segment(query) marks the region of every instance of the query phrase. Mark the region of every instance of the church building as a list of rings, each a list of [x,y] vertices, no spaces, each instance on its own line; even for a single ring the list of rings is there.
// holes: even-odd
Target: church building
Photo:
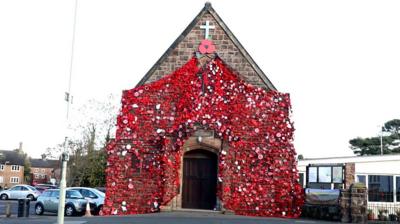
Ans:
[[[212,7],[210,3],[206,3],[204,7],[189,25],[133,89],[123,91],[120,112],[117,119],[116,138],[107,147],[108,160],[106,171],[106,198],[103,210],[105,215],[138,214],[168,210],[195,209],[229,211],[242,215],[282,217],[299,217],[303,201],[303,190],[299,183],[295,150],[292,143],[294,129],[290,120],[291,108],[289,94],[280,93],[255,62]]]

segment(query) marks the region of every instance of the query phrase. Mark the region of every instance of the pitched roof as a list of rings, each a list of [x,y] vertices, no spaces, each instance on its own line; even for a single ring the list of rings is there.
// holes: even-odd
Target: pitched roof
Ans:
[[[182,33],[173,43],[159,59],[139,82],[136,87],[140,86],[146,83],[146,82],[159,67],[167,58],[177,46],[189,33],[196,25],[203,16],[207,13],[211,14],[212,16],[218,24],[224,31],[240,52],[254,70],[258,76],[265,84],[270,90],[277,90],[276,88],[259,67],[253,59],[245,49],[227,26],[212,7],[210,2],[206,2],[204,8],[200,12]]]
[[[7,162],[7,165],[24,165],[24,156],[15,151],[7,150],[0,150],[0,164],[6,164]]]
[[[59,161],[57,160],[39,159],[30,159],[31,165],[31,167],[44,168],[57,168],[59,165]]]

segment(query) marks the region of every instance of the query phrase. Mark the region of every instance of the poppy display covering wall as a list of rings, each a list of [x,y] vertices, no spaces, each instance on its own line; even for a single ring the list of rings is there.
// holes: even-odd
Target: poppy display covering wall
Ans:
[[[107,169],[106,198],[103,210],[105,214],[133,214],[153,212],[158,205],[165,205],[178,194],[180,187],[179,173],[183,151],[182,147],[185,141],[198,127],[215,131],[217,136],[230,146],[221,150],[219,154],[217,194],[224,207],[242,215],[285,217],[296,217],[300,215],[303,198],[302,188],[298,182],[298,173],[296,168],[295,151],[292,142],[294,129],[289,117],[291,108],[289,95],[256,87],[246,83],[227,67],[221,59],[217,57],[203,66],[199,66],[199,61],[194,57],[183,66],[171,74],[157,81],[123,92],[121,110],[117,120],[116,138],[107,147],[108,158]]]

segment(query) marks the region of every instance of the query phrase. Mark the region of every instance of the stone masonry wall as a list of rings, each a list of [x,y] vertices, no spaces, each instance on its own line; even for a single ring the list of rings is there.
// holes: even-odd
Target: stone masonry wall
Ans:
[[[353,163],[346,163],[345,166],[345,187],[346,189],[350,188],[351,185],[355,183],[355,164]]]
[[[249,63],[222,28],[218,24],[210,13],[206,12],[196,25],[188,34],[177,46],[146,82],[147,83],[155,81],[166,75],[171,73],[186,63],[194,54],[197,51],[200,41],[204,39],[204,29],[200,29],[200,25],[204,25],[206,20],[210,21],[210,25],[215,26],[215,29],[210,29],[210,38],[214,43],[216,47],[216,51],[220,58],[222,58],[227,65],[243,79],[248,83],[263,88],[268,89]]]
[[[341,190],[340,202],[341,218],[341,222],[348,223],[367,223],[367,190],[365,186],[357,184],[352,184],[350,189],[345,189]]]

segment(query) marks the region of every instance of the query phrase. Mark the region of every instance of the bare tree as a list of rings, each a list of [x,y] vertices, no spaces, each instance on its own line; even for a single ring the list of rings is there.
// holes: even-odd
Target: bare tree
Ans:
[[[117,111],[115,99],[111,94],[106,101],[100,101],[93,99],[88,101],[81,107],[77,111],[69,128],[73,134],[69,137],[67,144],[67,149],[70,155],[70,160],[68,165],[67,186],[97,186],[104,185],[105,179],[104,171],[106,163],[106,158],[105,147],[112,133],[115,133],[115,126]],[[46,157],[53,158],[57,158],[63,150],[64,145],[63,143],[46,150]]]

